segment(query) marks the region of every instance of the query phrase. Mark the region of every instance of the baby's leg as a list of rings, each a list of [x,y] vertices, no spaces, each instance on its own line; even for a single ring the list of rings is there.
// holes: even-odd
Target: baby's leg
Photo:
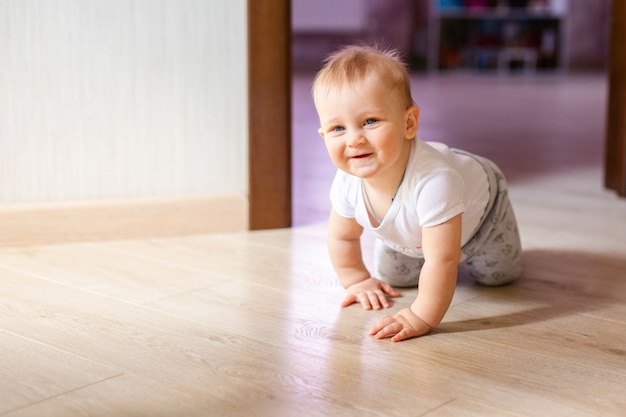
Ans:
[[[504,285],[516,280],[521,274],[521,246],[518,228],[513,209],[508,196],[508,188],[504,176],[499,168],[492,162],[484,158],[476,157],[485,169],[489,180],[490,196],[489,208],[475,234],[462,248],[462,259],[466,264],[471,275],[480,283],[486,285]]]
[[[417,286],[421,269],[424,263],[424,259],[410,257],[394,250],[390,248],[380,239],[376,239],[375,246],[375,265],[376,277],[381,279],[395,287],[413,287]]]
[[[505,285],[515,280],[521,275],[521,244],[517,224],[513,210],[507,195],[504,193],[502,200],[496,202],[497,206],[493,218],[479,232],[483,234],[484,239],[477,250],[466,261],[470,274],[480,283],[486,285]]]

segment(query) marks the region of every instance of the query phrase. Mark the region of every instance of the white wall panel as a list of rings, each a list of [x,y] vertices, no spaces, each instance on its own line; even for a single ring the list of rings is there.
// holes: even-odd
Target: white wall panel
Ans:
[[[33,203],[121,198],[233,194],[247,194],[247,119],[246,0],[0,0],[0,204]]]

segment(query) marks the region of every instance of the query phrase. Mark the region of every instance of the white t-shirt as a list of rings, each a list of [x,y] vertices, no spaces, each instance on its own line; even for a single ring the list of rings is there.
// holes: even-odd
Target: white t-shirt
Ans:
[[[378,228],[371,225],[363,197],[361,179],[338,170],[333,181],[330,195],[333,208],[340,215],[347,218],[354,218],[363,227],[372,231],[375,236],[381,239],[391,248],[412,257],[423,257],[421,228],[436,226],[462,213],[462,246],[469,241],[479,224],[489,200],[489,184],[486,172],[482,166],[475,158],[464,153],[456,153],[444,144],[432,142],[424,142],[416,138],[413,142],[404,178],[387,213]]]

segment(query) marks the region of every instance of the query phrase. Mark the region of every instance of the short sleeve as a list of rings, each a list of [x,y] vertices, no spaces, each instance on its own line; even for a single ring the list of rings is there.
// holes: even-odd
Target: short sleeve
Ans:
[[[358,198],[358,192],[359,186],[358,179],[349,175],[342,171],[338,170],[333,180],[330,192],[330,198],[333,209],[341,216],[347,218],[355,218],[355,210]]]
[[[455,170],[443,168],[437,170],[427,177],[423,186],[416,197],[417,201],[416,207],[421,227],[431,227],[441,224],[461,213],[465,212],[464,197],[464,191],[465,185],[463,179]]]

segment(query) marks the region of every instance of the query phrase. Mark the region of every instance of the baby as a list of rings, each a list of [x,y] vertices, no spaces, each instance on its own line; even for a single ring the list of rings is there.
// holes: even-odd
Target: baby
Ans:
[[[416,136],[420,112],[412,99],[408,73],[397,52],[372,46],[348,46],[329,56],[314,80],[312,92],[320,123],[319,133],[323,138],[331,160],[338,168],[330,190],[332,206],[328,227],[328,247],[331,261],[342,285],[348,294],[341,306],[359,303],[366,310],[390,307],[388,298],[400,295],[392,286],[406,287],[419,285],[418,295],[410,307],[378,320],[369,333],[380,339],[389,337],[395,342],[426,334],[439,324],[449,307],[455,290],[459,263],[464,261],[473,278],[483,285],[502,285],[514,281],[521,273],[521,245],[515,217],[508,196],[506,182],[500,170],[487,159],[437,143],[423,142]],[[364,227],[376,236],[374,266],[375,274],[370,274],[363,261],[360,240]]]

